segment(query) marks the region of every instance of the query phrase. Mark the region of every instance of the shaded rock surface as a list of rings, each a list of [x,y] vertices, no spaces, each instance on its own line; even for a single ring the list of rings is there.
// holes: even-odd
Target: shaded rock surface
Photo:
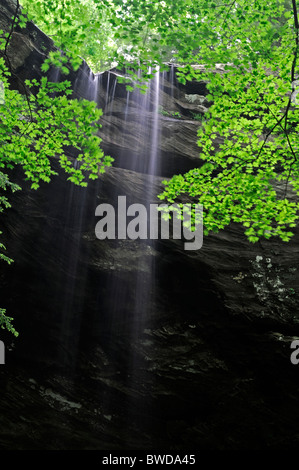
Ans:
[[[125,116],[127,95],[123,87],[115,86],[114,102],[107,101],[108,71],[103,77],[97,101],[104,109],[102,136],[104,149],[116,159],[116,165],[86,189],[72,186],[61,173],[35,193],[23,182],[23,190],[11,198],[12,208],[1,216],[1,228],[8,253],[15,261],[12,266],[1,265],[1,304],[15,319],[15,326],[21,335],[16,339],[4,331],[0,334],[6,346],[6,365],[0,368],[0,449],[85,449],[124,450],[133,449],[194,450],[295,449],[298,445],[298,367],[290,362],[291,341],[299,337],[298,288],[298,230],[290,243],[263,241],[254,246],[247,242],[240,227],[232,225],[228,230],[204,239],[203,247],[196,251],[185,251],[182,240],[98,240],[95,235],[95,207],[103,202],[117,206],[118,196],[127,196],[127,203],[157,204],[163,178],[197,164],[196,127],[201,124],[190,119],[190,94],[204,96],[203,83],[193,83],[188,90],[172,85],[168,76],[164,77],[161,101],[168,113],[180,112],[180,119],[161,115],[159,119],[160,138],[157,142],[158,165],[153,176],[141,165],[151,157],[150,138],[154,124],[155,91],[148,97],[148,141],[140,123],[144,116],[139,99],[130,108],[130,118]],[[83,96],[90,91],[85,85],[91,74],[84,64],[78,75],[74,93]],[[131,155],[142,136],[143,140],[138,160]],[[31,70],[27,62],[20,70],[25,74]],[[22,173],[12,175],[18,181],[22,181]],[[114,71],[110,72],[110,85]]]

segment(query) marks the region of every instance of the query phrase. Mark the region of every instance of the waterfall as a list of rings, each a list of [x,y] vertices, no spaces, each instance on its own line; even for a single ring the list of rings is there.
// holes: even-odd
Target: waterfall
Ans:
[[[98,88],[99,82],[99,77],[98,75],[94,75],[90,70],[89,73],[87,84],[88,82],[86,98],[87,99],[90,101],[93,101],[97,103]]]
[[[111,87],[111,91],[110,92],[108,88],[107,90],[108,96],[106,105],[107,107],[106,113],[109,115],[110,114],[113,112],[114,99],[115,95],[116,86],[117,82],[117,78],[115,76]]]
[[[138,172],[141,174],[159,174],[159,166],[157,152],[159,144],[159,104],[160,88],[162,75],[158,70],[153,72],[154,77],[149,81],[146,93],[142,94],[136,85],[133,91],[126,91],[125,109],[121,109],[118,107],[114,116],[113,109],[115,86],[110,86],[110,98],[106,97],[106,111],[103,118],[110,130],[116,128],[116,132],[121,123],[122,130],[120,137],[122,144],[122,150],[116,154],[116,166]],[[131,133],[129,131],[134,125],[134,142],[128,146],[126,142],[126,135]],[[121,122],[117,120],[120,113],[122,117]],[[113,79],[108,76],[108,84]],[[149,68],[149,74],[153,71]]]
[[[98,102],[98,94],[100,87],[101,75],[93,73],[84,61],[82,65],[76,74],[76,77],[73,86],[73,98],[82,98],[91,101]]]
[[[60,248],[60,261],[62,273],[60,282],[62,291],[60,334],[60,350],[59,354],[61,366],[67,366],[70,370],[75,370],[79,352],[79,347],[81,324],[82,321],[81,312],[84,301],[85,286],[86,280],[85,272],[80,264],[80,255],[82,248],[82,238],[84,231],[84,220],[86,216],[88,194],[92,188],[85,188],[69,183],[65,185],[64,205],[66,209],[63,227],[63,241]],[[80,70],[75,81],[73,88],[74,96],[79,95],[83,98],[97,103],[98,99],[99,85],[101,81],[100,75],[94,75],[85,64]],[[77,170],[80,164],[75,159],[74,166]],[[57,296],[61,296],[60,291]]]
[[[110,78],[111,74],[109,70],[108,72],[108,76],[106,89],[106,93],[105,108],[107,107],[109,100],[110,83]]]
[[[155,286],[156,278],[154,256],[155,240],[138,240],[115,240],[111,256],[120,257],[122,248],[128,253],[132,253],[130,258],[122,260],[121,272],[117,265],[117,260],[107,276],[105,291],[105,298],[98,298],[99,329],[103,328],[102,337],[102,344],[110,357],[114,357],[114,361],[122,376],[124,384],[129,391],[139,389],[145,391],[145,386],[140,355],[135,348],[142,344],[145,325],[150,323],[150,315],[155,303]],[[154,192],[155,179],[160,170],[159,151],[160,130],[159,125],[160,118],[159,109],[162,74],[159,70],[155,70],[152,78],[148,84],[147,92],[143,95],[136,86],[133,91],[126,91],[124,86],[120,87],[116,96],[117,79],[113,72],[106,73],[106,87],[102,137],[109,140],[112,132],[119,129],[120,122],[118,116],[121,115],[122,130],[119,134],[120,141],[124,144],[131,125],[135,126],[134,141],[126,152],[114,154],[116,160],[115,167],[127,168],[133,172],[128,175],[129,178],[139,178],[143,185],[142,200],[131,200],[131,193],[124,194],[119,192],[119,188],[115,188],[116,193],[111,195],[111,201],[117,202],[117,196],[127,196],[131,203],[143,203],[149,215],[150,206]],[[134,396],[129,394],[128,402],[124,410],[128,426],[134,414]],[[104,407],[109,410],[109,396],[104,397]],[[117,349],[117,344],[122,344],[127,343],[127,350]],[[132,280],[128,285],[127,276],[131,276]]]
[[[152,114],[153,115],[152,122],[153,120],[152,126],[151,147],[150,158],[148,171],[151,176],[157,174],[158,166],[158,155],[159,133],[159,120],[160,88],[160,73],[159,69],[157,69],[154,76],[154,100]]]
[[[155,240],[117,240],[109,245],[108,241],[96,241],[104,245],[101,252],[108,249],[109,263],[110,267],[103,281],[105,287],[101,289],[102,294],[98,295],[94,315],[94,324],[89,327],[96,332],[102,347],[120,371],[124,385],[130,390],[140,389],[146,391],[138,349],[142,344],[145,325],[150,323],[150,314],[155,304],[155,284],[156,280],[155,251]],[[160,134],[160,119],[159,108],[161,99],[160,92],[164,76],[159,70],[155,70],[152,78],[148,84],[147,92],[143,94],[136,88],[132,91],[125,91],[119,100],[120,90],[117,86],[117,76],[111,71],[95,75],[84,65],[80,70],[74,83],[73,92],[75,96],[95,101],[103,110],[103,136],[107,141],[118,124],[117,118],[120,114],[123,126],[121,138],[122,143],[126,137],[127,126],[136,126],[135,139],[128,152],[116,156],[116,165],[130,169],[143,182],[142,199],[131,203],[142,203],[149,212],[153,196],[156,177],[160,171],[160,156],[159,152]],[[86,268],[80,262],[81,252],[84,246],[84,233],[87,222],[87,213],[93,200],[94,205],[102,202],[99,196],[102,182],[100,177],[99,180],[86,188],[77,187],[72,184],[67,184],[64,189],[64,200],[65,211],[63,233],[59,263],[61,267],[60,286],[61,310],[60,333],[60,357],[61,365],[75,372],[80,354],[80,341],[83,325],[86,320],[82,317],[84,310],[84,297],[88,288]],[[130,393],[124,412],[128,425],[134,414],[134,397]],[[102,395],[101,401],[106,413],[110,414],[111,405],[109,395]],[[118,258],[121,254],[122,247],[132,256],[118,266]],[[111,195],[111,202],[116,202],[118,196],[131,196],[129,192],[122,194],[116,186],[116,193]],[[125,351],[117,346],[126,343],[128,349]],[[128,283],[127,276],[132,277],[132,282]]]
[[[61,69],[56,67],[54,67],[50,70],[49,77],[49,81],[55,83],[56,83],[60,82],[61,78]]]
[[[60,261],[62,272],[61,284],[62,288],[61,316],[60,331],[61,343],[60,360],[61,366],[67,366],[75,371],[79,350],[79,345],[81,322],[81,309],[84,299],[85,281],[86,283],[85,274],[80,265],[80,254],[82,247],[83,221],[86,208],[86,190],[73,184],[69,183],[65,189],[66,216],[63,225],[63,242],[61,246]],[[74,165],[76,168],[79,164],[75,161]]]

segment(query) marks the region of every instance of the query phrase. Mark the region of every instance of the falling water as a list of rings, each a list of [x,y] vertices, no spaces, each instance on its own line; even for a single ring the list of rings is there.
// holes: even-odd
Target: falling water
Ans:
[[[142,94],[137,87],[131,92],[127,92],[126,97],[126,104],[122,120],[122,133],[121,138],[123,143],[122,148],[122,153],[117,154],[117,162],[118,166],[132,170],[142,174],[155,174],[159,171],[158,166],[158,159],[156,153],[158,146],[159,130],[159,116],[158,112],[159,106],[159,100],[160,72],[156,71],[153,79],[149,81],[146,94]],[[127,134],[132,136],[135,142],[130,142],[129,147],[126,141]],[[149,74],[153,71],[149,68]]]
[[[90,71],[89,70],[88,83],[86,98],[90,101],[92,101],[97,102],[98,90],[99,80],[99,76],[97,75],[95,75]]]
[[[154,77],[154,101],[152,114],[153,116],[152,121],[153,121],[152,125],[151,148],[149,166],[149,171],[148,171],[150,175],[156,175],[158,168],[158,147],[159,141],[158,143],[159,133],[159,106],[160,98],[159,100],[160,92],[160,72],[158,68]]]
[[[156,270],[154,259],[155,240],[116,240],[110,252],[117,259],[124,245],[125,253],[132,253],[132,257],[127,259],[126,265],[123,259],[120,267],[116,266],[107,271],[105,288],[101,290],[102,296],[98,297],[97,312],[98,318],[94,327],[99,331],[100,345],[114,362],[123,377],[124,385],[129,391],[129,397],[124,412],[129,428],[134,411],[134,394],[136,390],[143,391],[146,397],[146,383],[137,347],[142,344],[144,325],[150,321],[150,313],[154,305]],[[117,84],[116,75],[111,72],[95,75],[83,66],[74,84],[74,95],[98,102],[101,95],[102,99],[104,130],[104,136],[109,139],[109,129],[114,129],[115,120],[121,111],[122,117],[122,142],[130,126],[134,125],[136,130],[134,144],[130,144],[130,151],[116,156],[118,165],[132,169],[131,179],[134,172],[143,184],[141,194],[142,200],[132,202],[143,203],[148,211],[154,193],[153,189],[160,166],[159,144],[160,138],[160,117],[159,112],[161,83],[163,76],[159,70],[155,70],[153,79],[149,82],[147,91],[144,95],[137,89],[131,92],[126,92],[125,98],[116,105],[116,94]],[[82,315],[86,285],[86,273],[80,262],[80,255],[83,245],[83,237],[88,200],[90,204],[90,190],[95,192],[100,188],[101,182],[100,178],[97,184],[93,185],[93,189],[77,187],[71,184],[65,186],[65,195],[67,208],[64,224],[64,234],[60,260],[62,276],[61,283],[64,295],[61,307],[61,362],[66,365],[72,364],[74,371],[79,353],[80,336],[83,320]],[[110,401],[109,395],[102,395],[101,406],[106,409],[108,414],[113,405]],[[118,195],[130,196],[130,194],[111,194],[111,201],[116,201]],[[120,344],[127,344],[127,350],[118,349]],[[102,202],[95,193],[95,200],[98,204]],[[120,111],[120,103],[125,103]],[[106,90],[101,89],[104,82]],[[150,413],[146,413],[148,421]]]
[[[160,135],[159,118],[160,88],[160,73],[159,69],[154,72],[154,78],[151,80],[145,100],[142,104],[145,108],[141,108],[141,115],[144,111],[149,117],[145,122],[146,127],[144,131],[149,134],[147,139],[141,135],[140,142],[146,142],[149,148],[142,148],[139,158],[147,157],[143,168],[146,174],[144,189],[144,203],[149,214],[153,196],[155,180],[156,175],[159,170],[159,139]],[[147,243],[139,246],[142,254],[139,259],[138,272],[135,286],[136,290],[135,303],[134,310],[135,308],[136,324],[132,333],[132,342],[139,341],[142,333],[142,325],[146,322],[154,300],[155,272],[154,256],[149,256],[149,252],[153,252],[155,248],[155,241],[148,238]],[[131,375],[137,383],[142,379],[138,375],[138,359],[132,356],[131,371]],[[147,259],[147,271],[144,271],[144,258]]]
[[[109,97],[110,83],[110,78],[111,74],[109,70],[108,72],[108,76],[107,80],[106,93],[105,108],[107,107],[109,101]]]
[[[169,76],[169,80],[171,87],[170,95],[172,99],[173,97],[174,99],[174,92],[175,88],[177,85],[177,78],[175,72],[175,68],[173,64],[171,64],[170,67]]]
[[[49,78],[48,76],[50,82],[57,83],[61,80],[61,69],[56,67],[53,67],[50,71],[49,76]]]
[[[92,101],[98,102],[98,95],[100,78],[100,74],[94,74],[84,61],[77,74],[73,87],[73,98],[82,98],[87,100]]]
[[[66,205],[67,209],[63,229],[63,242],[61,246],[60,260],[63,278],[61,281],[63,288],[63,295],[61,304],[60,343],[61,348],[60,361],[62,366],[68,366],[75,370],[78,354],[78,347],[80,335],[81,319],[81,309],[84,298],[85,277],[81,267],[79,270],[80,262],[80,252],[82,248],[82,234],[84,214],[86,203],[86,190],[73,184],[68,184],[66,187]],[[75,160],[74,165],[78,169],[78,164]]]
[[[125,123],[126,125],[128,114],[129,103],[130,95],[130,91],[127,91],[126,102],[125,113],[124,115],[125,119]]]
[[[109,103],[108,101],[106,105],[107,107],[106,113],[109,114],[107,115],[112,114],[113,110],[114,101],[116,88],[117,80],[117,79],[118,78],[114,77],[113,83],[111,87],[112,92],[111,90],[109,93]]]
[[[126,101],[125,125],[130,124],[129,119],[134,112],[138,131],[136,142],[136,149],[132,148],[132,161],[130,167],[143,174],[144,182],[144,194],[142,203],[145,205],[148,215],[150,210],[151,199],[154,192],[155,177],[159,171],[159,147],[160,129],[159,124],[160,84],[161,75],[159,70],[156,70],[145,95],[140,94],[138,90],[134,91],[132,97],[139,107],[130,108],[130,103]],[[138,256],[136,262],[136,278],[133,286],[134,292],[134,300],[130,333],[130,344],[133,345],[128,354],[127,383],[128,387],[146,394],[147,383],[143,373],[138,350],[143,340],[143,329],[150,320],[150,313],[154,305],[156,271],[154,254],[155,246],[155,241],[148,238],[145,243],[140,242],[136,249]],[[134,413],[134,395],[132,395],[127,407],[127,417],[128,427]],[[147,407],[144,403],[143,426],[150,427],[150,413],[146,412]]]
[[[140,240],[135,240],[116,241],[114,246],[116,259],[122,249],[126,253],[132,252],[132,256],[126,262],[124,258],[120,267],[116,264],[115,268],[111,269],[107,277],[105,292],[105,299],[100,297],[98,307],[100,314],[99,321],[103,329],[102,346],[114,360],[117,367],[121,368],[120,372],[123,377],[124,385],[130,391],[128,401],[124,410],[129,428],[134,413],[134,390],[141,390],[146,393],[146,384],[143,376],[139,353],[135,348],[141,343],[146,322],[149,322],[150,311],[153,309],[155,288],[155,269],[154,258],[155,242],[151,240]],[[130,201],[134,203],[142,203],[148,212],[154,190],[155,177],[159,172],[159,141],[160,137],[159,126],[159,114],[161,75],[158,69],[148,85],[147,91],[144,95],[136,88],[132,91],[126,91],[121,100],[116,102],[115,96],[117,83],[115,74],[111,72],[106,75],[106,87],[105,104],[103,120],[104,124],[103,138],[106,139],[121,126],[119,137],[124,147],[128,135],[132,135],[132,125],[134,139],[127,152],[112,155],[116,158],[116,167],[129,168],[133,173],[128,174],[128,182],[133,184],[134,178],[139,179],[144,186],[140,195],[142,200]],[[131,194],[119,193],[119,188],[115,187],[116,194],[111,194],[111,201],[117,201],[117,196],[124,195],[130,198]],[[104,396],[101,401],[106,410],[112,406],[109,396]],[[127,350],[119,349],[118,345],[127,344]],[[118,125],[118,117],[121,112],[121,121]],[[123,109],[119,109],[122,103]]]
[[[85,272],[80,263],[80,255],[82,248],[82,239],[88,192],[89,188],[85,188],[69,183],[65,185],[65,203],[66,211],[63,229],[63,242],[61,246],[60,259],[62,274],[61,284],[63,291],[61,307],[60,339],[60,361],[61,365],[75,370],[76,366],[76,362],[79,354],[79,345],[81,325],[81,312],[84,301],[84,296],[86,279]],[[73,89],[74,96],[79,96],[90,101],[97,101],[100,79],[100,75],[95,75],[84,65],[75,81]],[[75,159],[73,168],[78,169],[80,164]]]

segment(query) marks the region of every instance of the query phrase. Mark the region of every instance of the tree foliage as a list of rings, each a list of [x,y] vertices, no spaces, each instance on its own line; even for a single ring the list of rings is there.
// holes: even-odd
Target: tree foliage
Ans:
[[[88,22],[91,7],[96,18],[104,18],[101,24],[110,30],[109,41],[114,44],[108,55],[110,62],[117,62],[119,67],[127,66],[131,79],[136,81],[136,70],[141,71],[142,78],[149,78],[148,65],[164,67],[166,59],[179,64],[178,75],[182,82],[199,78],[208,80],[209,97],[213,102],[208,115],[199,132],[199,168],[182,175],[177,175],[167,182],[165,190],[159,197],[170,202],[179,201],[180,197],[187,194],[204,205],[204,220],[205,232],[217,231],[232,222],[238,222],[244,225],[246,235],[251,242],[255,242],[262,236],[268,238],[275,236],[288,242],[298,217],[298,204],[296,199],[290,197],[290,193],[298,194],[298,104],[292,99],[297,78],[298,32],[298,15],[295,0],[249,0],[224,2],[220,0],[109,0],[87,2],[70,0],[50,2],[46,0],[39,0],[32,8],[36,18],[43,16],[43,23],[59,35],[59,45],[75,57],[82,44],[81,30],[89,31],[87,27],[78,26],[78,18]],[[215,73],[215,64],[225,64],[225,72]],[[205,71],[196,69],[193,64],[205,64]],[[76,41],[70,40],[74,33]]]
[[[81,63],[83,58],[88,61],[93,70],[97,72],[102,71],[110,67],[113,56],[116,52],[117,45],[113,39],[113,25],[109,20],[111,17],[111,12],[108,6],[109,2],[103,2],[95,0],[34,0],[21,0],[24,21],[32,20],[39,26],[42,31],[54,40],[56,46],[67,54],[67,57],[60,54],[59,51],[53,51],[45,62],[43,66],[44,71],[47,71],[51,64],[61,65],[63,72],[68,73],[64,60],[70,62],[76,71]]]
[[[17,24],[24,28],[28,18],[21,14],[18,0],[15,13],[12,19],[11,29],[7,32],[0,32],[2,36],[0,44],[0,75],[1,89],[4,93],[0,107],[0,136],[1,140],[0,155],[0,185],[2,194],[0,198],[0,211],[10,206],[8,199],[5,194],[9,189],[13,191],[22,189],[8,179],[7,172],[17,166],[23,168],[25,179],[31,181],[31,189],[37,189],[41,182],[48,183],[57,173],[53,166],[53,159],[59,161],[60,167],[67,173],[69,181],[82,186],[86,186],[88,179],[96,179],[100,173],[104,172],[106,167],[111,166],[112,159],[104,154],[100,146],[101,140],[97,134],[100,124],[101,110],[97,108],[96,103],[85,100],[71,99],[71,84],[67,81],[59,83],[51,83],[45,75],[39,82],[35,79],[22,83],[20,92],[11,86],[14,75],[8,51],[8,45]],[[7,328],[16,335],[17,333],[12,326],[10,317],[6,317],[5,310],[0,309],[0,326]],[[13,261],[2,252],[0,258],[10,263]],[[71,50],[68,58],[76,66],[74,54]],[[48,58],[43,69],[47,72]],[[82,60],[77,55],[77,65]],[[0,249],[5,250],[5,246],[0,243]],[[63,57],[59,50],[57,56]],[[74,164],[74,155],[76,155],[76,163]],[[60,66],[64,68],[63,61]]]
[[[201,167],[182,175],[176,176],[166,183],[166,189],[160,197],[172,201],[187,194],[204,205],[204,232],[218,231],[232,222],[242,223],[245,228],[245,233],[251,242],[256,242],[262,237],[269,238],[276,236],[287,242],[293,234],[291,230],[296,224],[298,217],[298,200],[290,194],[298,194],[298,105],[294,99],[294,87],[297,77],[296,72],[298,49],[298,20],[295,1],[291,4],[279,0],[269,3],[257,0],[250,2],[231,2],[228,6],[205,2],[202,20],[196,29],[203,40],[195,57],[206,65],[206,73],[201,73],[201,78],[207,78],[210,95],[206,97],[214,102],[199,132],[200,159],[203,163]],[[187,63],[181,70],[182,80],[195,78],[198,72],[192,68],[192,56],[188,55],[188,50],[183,48],[180,58]],[[224,73],[215,73],[215,63],[225,64]]]

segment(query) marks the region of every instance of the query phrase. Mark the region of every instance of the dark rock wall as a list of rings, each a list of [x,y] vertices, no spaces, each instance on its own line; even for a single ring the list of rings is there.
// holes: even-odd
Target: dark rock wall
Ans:
[[[154,243],[146,240],[97,240],[95,236],[95,207],[102,202],[116,204],[118,196],[127,195],[127,204],[156,202],[163,178],[197,165],[196,129],[200,124],[190,118],[190,110],[203,105],[189,102],[185,94],[204,95],[204,83],[192,83],[187,90],[177,84],[174,89],[167,74],[161,93],[162,106],[169,112],[180,112],[180,120],[162,114],[159,124],[161,130],[158,150],[161,165],[154,177],[132,167],[132,152],[141,133],[138,103],[130,108],[130,119],[123,121],[127,94],[122,85],[116,86],[113,106],[106,101],[108,72],[103,75],[97,103],[104,108],[102,135],[104,150],[115,158],[115,167],[85,189],[72,186],[62,174],[36,192],[31,190],[17,171],[12,176],[23,185],[23,190],[11,198],[12,208],[1,215],[1,227],[8,254],[16,260],[12,266],[1,265],[1,303],[15,319],[15,326],[21,335],[16,339],[4,331],[0,333],[7,349],[6,365],[0,368],[0,449],[9,449],[125,449],[201,450],[296,449],[298,444],[298,367],[290,362],[290,342],[298,336],[298,232],[290,243],[260,241],[257,245],[248,244],[239,225],[205,238],[201,250],[186,252],[181,240],[158,240]],[[31,54],[35,53],[34,65],[43,58],[35,54],[40,43],[39,38],[16,63],[20,79],[31,75],[33,67]],[[75,94],[84,96],[90,73],[84,64],[77,78]],[[145,141],[139,158],[148,159],[151,143]],[[12,3],[1,1],[1,20],[5,25],[4,6]],[[26,32],[17,39],[27,47]],[[147,115],[150,129],[153,117],[150,106]],[[126,124],[125,138],[121,133]]]

